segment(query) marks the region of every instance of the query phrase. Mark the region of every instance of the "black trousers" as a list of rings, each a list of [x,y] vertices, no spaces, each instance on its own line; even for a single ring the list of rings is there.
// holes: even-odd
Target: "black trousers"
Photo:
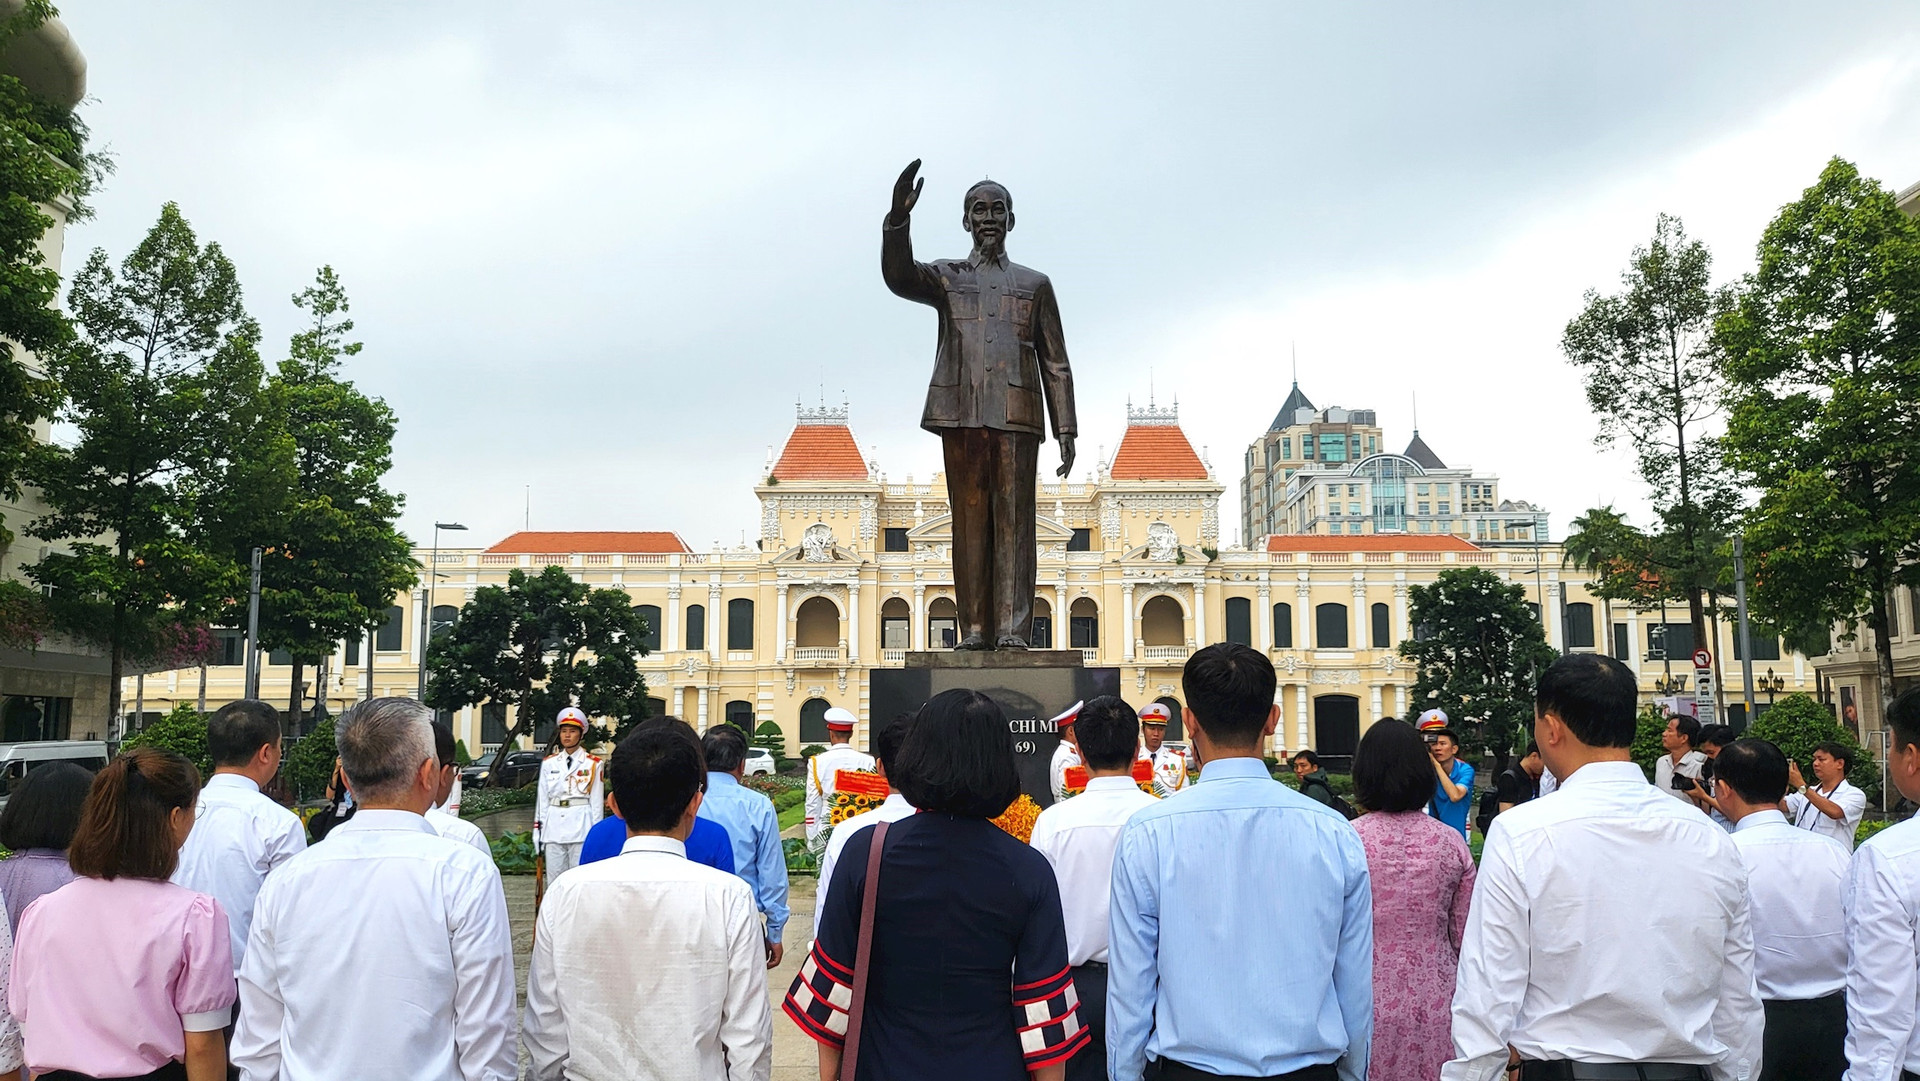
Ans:
[[[187,1081],[187,1073],[184,1064],[178,1061],[172,1061],[149,1073],[125,1079],[98,1079],[71,1071],[58,1070],[38,1075],[41,1081]]]
[[[1839,1081],[1847,1066],[1844,1053],[1847,1025],[1846,997],[1844,991],[1813,1000],[1763,1000],[1765,1023],[1760,1081]]]
[[[1707,1066],[1664,1063],[1584,1063],[1567,1060],[1527,1061],[1521,1062],[1520,1081],[1709,1081],[1710,1072]]]
[[[1106,1008],[1108,975],[1107,966],[1102,963],[1090,963],[1071,969],[1078,1000],[1079,1017],[1091,1033],[1091,1042],[1066,1062],[1065,1081],[1107,1081]]]
[[[1145,1076],[1146,1081],[1337,1081],[1338,1074],[1335,1064],[1317,1065],[1269,1078],[1217,1075],[1168,1059],[1150,1060]]]

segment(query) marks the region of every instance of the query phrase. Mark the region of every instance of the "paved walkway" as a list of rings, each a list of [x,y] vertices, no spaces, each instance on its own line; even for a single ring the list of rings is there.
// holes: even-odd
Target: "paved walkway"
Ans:
[[[768,973],[768,991],[773,1013],[774,1054],[772,1081],[818,1081],[816,1045],[780,1012],[779,1004],[804,957],[811,935],[816,878],[809,876],[794,876],[790,881],[790,904],[792,912],[786,938],[785,956],[779,968]],[[516,989],[516,1020],[522,1015],[534,917],[532,875],[505,876],[504,880],[515,951]],[[530,1064],[522,1046],[522,1075],[527,1077]]]

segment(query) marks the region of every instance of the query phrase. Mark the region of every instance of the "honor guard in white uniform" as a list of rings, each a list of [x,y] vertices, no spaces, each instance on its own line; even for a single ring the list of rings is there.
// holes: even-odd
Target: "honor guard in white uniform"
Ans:
[[[1049,774],[1050,787],[1054,803],[1067,799],[1066,770],[1082,764],[1077,748],[1072,741],[1072,729],[1080,709],[1084,706],[1084,701],[1077,701],[1061,714],[1052,719],[1052,724],[1061,737],[1051,760]]]
[[[604,816],[603,778],[600,759],[579,748],[586,724],[585,713],[571,705],[559,712],[556,722],[559,747],[543,761],[537,789],[533,840],[545,857],[548,882],[578,863],[581,847],[591,827]]]
[[[1186,787],[1189,781],[1187,758],[1180,750],[1163,745],[1165,733],[1171,719],[1171,710],[1162,703],[1152,703],[1139,710],[1144,753],[1152,766],[1152,787],[1154,796],[1164,798]]]
[[[871,772],[875,770],[875,759],[853,747],[850,743],[856,718],[849,710],[833,706],[824,715],[830,745],[826,750],[808,760],[805,781],[805,827],[809,846],[817,851],[823,850],[831,828],[832,802],[836,787],[836,773],[842,770]]]

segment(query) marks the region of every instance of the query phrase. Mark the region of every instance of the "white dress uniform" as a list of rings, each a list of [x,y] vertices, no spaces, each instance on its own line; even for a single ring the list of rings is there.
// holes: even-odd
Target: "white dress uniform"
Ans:
[[[1189,782],[1187,757],[1176,749],[1164,745],[1151,755],[1153,795],[1164,798],[1186,787]]]
[[[566,870],[578,864],[580,849],[589,831],[604,815],[603,779],[600,759],[577,747],[571,751],[558,750],[543,761],[539,779],[535,815],[535,840],[546,858],[547,881],[551,882]]]
[[[808,760],[805,782],[806,833],[809,843],[824,843],[823,837],[831,827],[832,801],[836,785],[835,774],[841,770],[874,772],[877,763],[872,756],[859,751],[850,744],[835,744]]]
[[[1054,801],[1058,802],[1067,798],[1066,781],[1065,775],[1067,770],[1075,766],[1081,765],[1081,759],[1074,747],[1063,739],[1057,746],[1050,763],[1050,787]]]

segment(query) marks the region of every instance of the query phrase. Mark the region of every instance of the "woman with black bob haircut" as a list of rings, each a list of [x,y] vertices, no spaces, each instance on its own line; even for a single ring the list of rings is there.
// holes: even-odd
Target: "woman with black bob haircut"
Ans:
[[[13,854],[0,863],[0,898],[4,898],[9,931],[17,934],[20,915],[31,902],[75,879],[66,854],[93,781],[93,773],[72,762],[53,762],[29,771],[0,812],[0,844]]]
[[[1374,919],[1373,977],[1375,1018],[1369,1066],[1371,1077],[1435,1081],[1452,1053],[1450,1007],[1476,870],[1469,849],[1457,830],[1426,813],[1437,787],[1431,750],[1418,731],[1404,720],[1382,719],[1369,728],[1356,749],[1351,771],[1357,800],[1368,811],[1353,823],[1367,855]]]
[[[887,826],[878,872],[858,1066],[865,1081],[1062,1081],[1066,1061],[1090,1042],[1076,1006],[1057,882],[1047,858],[991,823],[1021,794],[1006,717],[996,702],[972,690],[955,689],[939,693],[918,712],[888,778],[919,812]],[[875,826],[851,835],[834,868],[812,953],[786,995],[783,1011],[819,1045],[821,1077],[839,1076],[848,1020],[841,1008],[850,998]]]

